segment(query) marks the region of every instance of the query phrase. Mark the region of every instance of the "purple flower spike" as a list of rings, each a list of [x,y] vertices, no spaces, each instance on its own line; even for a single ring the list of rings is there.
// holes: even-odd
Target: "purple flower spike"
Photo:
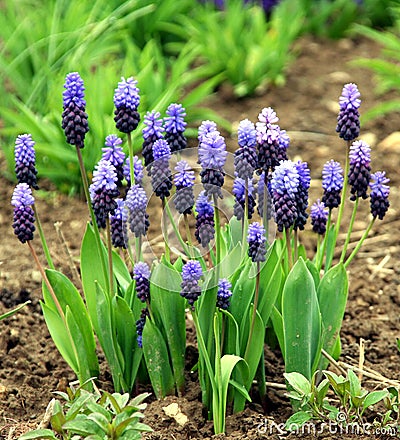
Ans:
[[[117,175],[117,186],[122,186],[122,181],[124,177],[124,168],[125,154],[121,146],[123,140],[114,134],[106,136],[105,142],[105,146],[102,150],[102,159],[110,162],[115,168]]]
[[[15,171],[17,179],[19,183],[26,183],[34,189],[38,189],[37,180],[36,159],[34,147],[35,143],[32,139],[32,136],[29,134],[23,134],[16,137],[14,153],[15,157]]]
[[[244,215],[245,201],[245,180],[238,177],[234,179],[233,188],[233,194],[235,195],[234,214],[238,220],[242,220]],[[248,200],[248,219],[251,219],[254,212],[255,204],[256,204],[255,199],[253,195],[254,191],[254,188],[252,180],[247,180]]]
[[[184,214],[190,214],[193,208],[194,204],[194,197],[193,188],[195,180],[195,176],[194,172],[190,167],[186,161],[183,160],[178,162],[175,168],[174,183],[177,189],[175,197],[173,201],[176,208],[179,213]]]
[[[130,187],[126,196],[125,203],[128,209],[129,215],[128,220],[130,229],[136,237],[143,236],[145,235],[148,229],[149,225],[149,217],[146,211],[148,200],[145,191],[140,185],[136,184]]]
[[[259,121],[256,125],[258,150],[258,167],[267,173],[278,165],[280,161],[287,159],[286,150],[289,144],[289,140],[286,131],[281,131],[280,127],[275,123],[279,120],[274,110],[270,107],[269,107],[262,110],[258,117]]]
[[[349,157],[350,164],[349,175],[348,174],[351,194],[350,200],[354,200],[358,197],[365,199],[368,197],[367,193],[370,179],[371,169],[370,165],[371,159],[370,152],[371,154],[371,149],[367,143],[363,141],[354,141],[350,148]]]
[[[224,138],[220,135],[218,131],[213,131],[204,136],[200,142],[198,153],[199,159],[202,169],[200,173],[202,183],[205,189],[207,195],[216,195],[222,199],[221,187],[223,186],[225,173],[223,169],[227,156],[226,146]]]
[[[145,302],[150,300],[150,274],[151,276],[150,270],[147,264],[143,262],[139,262],[135,264],[133,271],[134,274],[133,277],[136,282],[136,294],[140,301]]]
[[[307,211],[308,205],[308,193],[310,185],[311,179],[310,175],[310,171],[306,162],[298,161],[295,165],[298,172],[299,178],[299,183],[296,200],[297,208],[297,216],[295,220],[294,227],[296,229],[304,230],[304,227],[307,221],[308,215]]]
[[[124,200],[117,198],[115,200],[117,204],[117,208],[115,209],[114,214],[111,214],[110,217],[111,235],[112,245],[117,248],[126,249],[128,244],[127,216],[127,211]]]
[[[300,182],[300,178],[298,170],[295,164],[291,161],[287,160],[282,162],[275,170],[272,175],[271,184],[271,190],[274,207],[274,211],[275,221],[280,232],[291,227],[295,222],[298,215],[297,197],[299,192]]]
[[[196,202],[196,209],[197,213],[195,229],[195,236],[197,240],[204,248],[207,247],[211,240],[213,240],[215,234],[214,211],[213,205],[209,202],[208,198],[203,190],[199,195]]]
[[[153,152],[154,162],[150,164],[149,173],[151,177],[153,190],[157,196],[163,199],[169,196],[172,185],[172,175],[169,166],[169,160],[171,156],[171,151],[167,142],[163,139],[159,139],[154,142],[153,147]]]
[[[100,160],[96,166],[93,175],[92,183],[89,188],[93,208],[99,228],[106,228],[106,221],[111,213],[112,215],[117,207],[115,199],[119,194],[117,186],[117,174],[114,166],[108,160]]]
[[[248,228],[248,232],[247,241],[249,245],[248,254],[250,258],[251,258],[253,262],[261,262],[265,261],[266,257],[266,230],[257,222],[255,222],[250,224]]]
[[[22,243],[33,240],[34,236],[35,226],[34,227],[35,217],[34,212],[31,206],[34,204],[34,198],[32,195],[32,191],[27,183],[19,183],[15,188],[12,196],[11,205],[14,206],[13,217],[13,221],[12,225],[14,230],[14,233]]]
[[[213,121],[207,120],[202,122],[198,130],[198,141],[199,139],[200,143],[204,136],[205,136],[212,132],[219,132],[217,129],[217,124]]]
[[[181,290],[180,295],[185,298],[186,298],[190,306],[193,307],[195,302],[201,294],[201,289],[198,283],[203,274],[201,266],[199,262],[195,260],[190,260],[183,266],[182,271],[182,277]]]
[[[234,163],[237,176],[242,179],[251,179],[257,166],[256,136],[256,132],[254,124],[247,119],[240,122],[238,130],[238,141],[239,147],[235,154]]]
[[[220,279],[218,283],[217,298],[217,302],[216,306],[221,309],[226,310],[229,308],[230,303],[230,299],[232,295],[232,291],[231,290],[232,286],[230,282],[226,279]]]
[[[334,160],[329,160],[331,161],[326,162],[323,168],[322,173],[322,187],[324,191],[322,201],[327,208],[331,209],[336,208],[340,205],[341,199],[341,193],[343,186],[344,179],[343,175],[343,171],[341,166],[339,162],[335,162]]]
[[[139,159],[139,157],[135,155],[134,157],[133,155],[134,182],[139,185],[141,186],[144,175],[144,168],[141,159]],[[131,185],[130,170],[130,159],[128,156],[125,161],[125,163],[123,169],[124,176],[129,186]]]
[[[144,140],[142,153],[146,167],[153,162],[153,145],[156,140],[163,138],[164,134],[163,121],[159,112],[153,110],[152,112],[147,112],[144,118],[144,122],[143,137]]]
[[[326,207],[325,207],[324,203],[320,202],[318,199],[311,207],[311,222],[313,231],[321,235],[325,234],[326,230],[326,225],[328,216],[328,212]]]
[[[86,133],[89,131],[88,122],[88,117],[85,111],[86,103],[84,96],[84,90],[85,90],[83,81],[77,71],[67,74],[64,86],[65,90],[63,93],[63,103],[62,124],[68,143],[77,147],[82,148],[84,147],[84,141]]]
[[[218,169],[222,169],[225,164],[227,155],[226,146],[224,138],[220,135],[218,131],[213,131],[204,136],[203,137],[199,147],[199,162],[203,169],[209,168]]]
[[[137,86],[137,81],[132,77],[126,78],[122,77],[114,93],[114,106],[115,104],[114,120],[116,124],[116,128],[123,133],[130,133],[137,128],[140,120],[140,116],[137,110],[140,102],[139,90]]]
[[[370,203],[371,213],[374,218],[378,217],[381,221],[383,219],[390,205],[389,199],[390,188],[387,184],[391,181],[386,177],[385,172],[381,171],[378,171],[371,175],[371,181],[370,186],[371,190],[370,197]]]
[[[171,152],[181,151],[182,149],[186,148],[187,144],[187,140],[183,133],[184,133],[187,123],[183,120],[186,115],[185,110],[181,104],[176,104],[174,103],[169,105],[166,111],[167,115],[164,119],[165,138],[169,144],[171,148]]]
[[[336,132],[338,132],[340,137],[347,141],[351,141],[355,139],[359,136],[360,127],[359,114],[358,108],[360,107],[361,101],[359,98],[360,94],[356,85],[350,82],[343,87],[342,94],[339,99],[340,111],[337,120]]]
[[[282,195],[288,193],[294,198],[298,190],[300,180],[299,173],[295,163],[289,160],[286,161],[284,161],[277,167],[272,175],[271,186],[272,191]]]
[[[273,10],[280,2],[282,0],[262,0],[262,6],[266,14],[270,14]]]
[[[149,316],[149,312],[147,308],[147,307],[143,309],[142,308],[141,314],[139,320],[136,321],[136,325],[137,341],[139,348],[143,348],[142,341],[142,336],[147,317]]]

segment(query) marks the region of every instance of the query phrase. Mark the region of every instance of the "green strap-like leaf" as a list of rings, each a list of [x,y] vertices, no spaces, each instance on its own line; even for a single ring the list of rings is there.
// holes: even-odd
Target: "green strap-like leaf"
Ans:
[[[185,303],[184,299],[180,294],[181,275],[173,266],[164,259],[162,259],[160,264],[158,264],[153,268],[151,279],[150,292],[152,311],[157,313],[160,317],[167,343],[171,359],[174,376],[179,393],[183,392],[184,384],[185,351],[186,345]]]
[[[156,396],[159,399],[163,398],[167,395],[174,393],[174,378],[169,361],[168,348],[161,332],[151,320],[147,319],[144,327],[142,336],[143,350],[146,365],[153,389]]]
[[[288,275],[283,291],[282,298],[282,312],[285,352],[285,368],[286,372],[291,372],[296,371],[302,374],[309,380],[311,380],[316,362],[319,362],[321,347],[321,316],[314,281],[303,259],[299,258]]]
[[[98,283],[105,292],[108,289],[107,282],[100,263],[100,257],[92,227],[88,223],[81,247],[81,275],[85,299],[92,324],[99,338],[101,333],[99,326],[97,312],[97,294],[96,283]],[[105,247],[103,256],[105,259],[106,253]]]
[[[322,278],[318,287],[317,293],[323,326],[323,348],[328,354],[337,356],[339,353],[334,353],[339,335],[347,302],[348,292],[348,276],[343,264],[339,264],[331,268]],[[328,366],[328,362],[325,358],[321,358],[319,368],[324,370]]]
[[[142,350],[140,350],[137,344],[136,321],[133,313],[124,299],[118,296],[115,296],[112,301],[112,306],[115,316],[115,322],[118,344],[121,350],[124,360],[124,379],[128,387],[127,391],[131,391],[134,385],[142,356]]]

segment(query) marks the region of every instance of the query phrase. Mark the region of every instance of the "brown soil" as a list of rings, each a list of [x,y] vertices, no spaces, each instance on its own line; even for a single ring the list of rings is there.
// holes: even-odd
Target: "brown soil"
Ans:
[[[374,92],[374,83],[370,73],[347,63],[360,56],[369,57],[379,56],[379,46],[366,40],[320,41],[304,39],[298,43],[298,60],[289,68],[286,83],[283,87],[269,90],[263,95],[238,101],[232,98],[228,88],[222,88],[216,96],[210,100],[210,105],[229,121],[237,122],[246,117],[254,121],[262,107],[272,106],[278,113],[281,127],[287,130],[291,137],[290,158],[299,157],[309,163],[314,181],[312,187],[313,200],[320,196],[320,174],[324,162],[331,158],[342,161],[344,145],[335,134],[337,101],[344,83],[356,82],[363,97],[361,112],[374,106],[378,99]],[[7,438],[11,428],[10,438],[37,424],[41,419],[54,390],[65,388],[66,384],[75,379],[73,373],[59,355],[47,331],[40,308],[40,275],[33,263],[28,247],[20,244],[13,234],[11,226],[12,210],[10,204],[13,185],[0,176],[0,231],[1,243],[0,266],[0,313],[29,298],[32,302],[15,316],[0,323],[0,438]],[[341,336],[343,350],[342,359],[354,365],[358,364],[360,340],[365,343],[365,365],[390,379],[399,380],[399,356],[395,342],[400,332],[399,259],[400,255],[399,234],[399,206],[397,202],[399,178],[400,139],[392,145],[381,142],[400,127],[400,118],[397,113],[362,126],[362,135],[367,136],[372,148],[372,170],[386,170],[391,180],[391,207],[384,221],[377,223],[357,258],[350,266],[350,293]],[[188,373],[187,392],[185,399],[170,397],[163,401],[152,401],[146,411],[146,422],[155,430],[145,438],[168,439],[211,438],[213,434],[212,423],[204,419],[197,385]],[[54,221],[63,221],[62,230],[70,250],[76,261],[87,215],[85,203],[46,190],[37,199],[37,208],[57,266],[71,276],[65,252],[60,244],[53,225]],[[269,405],[266,414],[258,403],[249,404],[244,413],[228,416],[226,438],[238,439],[279,438],[276,431],[262,431],[268,421],[283,422],[291,415],[290,405],[282,391],[270,387],[268,393]],[[267,381],[283,383],[283,365],[278,352],[267,351]],[[182,427],[164,413],[163,408],[173,401],[178,403],[181,410],[188,416],[189,422]],[[362,231],[368,220],[368,203],[366,202],[356,220],[355,231]],[[363,384],[368,388],[384,386],[364,378]],[[307,243],[313,245],[313,235],[305,232],[304,237]],[[235,150],[235,139],[227,139],[231,151]],[[5,169],[4,159],[0,158],[1,172]],[[104,386],[110,387],[105,373]],[[355,234],[355,243],[360,235]]]

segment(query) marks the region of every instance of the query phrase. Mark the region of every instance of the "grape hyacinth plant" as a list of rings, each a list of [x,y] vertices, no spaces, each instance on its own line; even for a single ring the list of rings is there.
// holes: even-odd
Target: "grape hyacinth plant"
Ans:
[[[197,339],[198,361],[195,366],[204,406],[217,434],[224,432],[227,409],[237,412],[244,409],[256,380],[260,403],[266,403],[265,357],[267,341],[275,340],[281,351],[287,373],[297,372],[310,381],[317,371],[325,370],[329,361],[340,357],[340,331],[348,296],[348,268],[377,220],[383,220],[389,209],[389,181],[384,171],[372,171],[372,150],[364,141],[358,140],[360,95],[356,84],[346,84],[341,94],[337,133],[345,142],[344,169],[335,158],[323,166],[321,194],[316,202],[310,203],[311,170],[306,162],[288,159],[290,140],[287,132],[278,125],[279,118],[271,107],[262,108],[256,123],[246,119],[239,122],[236,153],[228,153],[226,142],[214,120],[203,121],[198,129],[198,145],[195,151],[199,166],[193,165],[193,157],[186,145],[185,109],[179,103],[172,103],[164,116],[156,109],[144,115],[142,156],[133,156],[131,136],[141,118],[138,108],[140,101],[138,82],[131,77],[119,83],[114,95],[116,127],[123,136],[109,135],[89,185],[80,151],[88,128],[83,82],[78,73],[67,74],[65,85],[63,122],[67,143],[75,145],[83,181],[89,216],[81,245],[79,290],[64,274],[55,269],[44,237],[40,240],[46,255],[48,268],[43,267],[35,251],[35,225],[39,226],[33,191],[37,188],[34,143],[30,134],[17,137],[15,153],[18,182],[12,198],[14,231],[21,243],[28,246],[43,278],[43,314],[55,344],[84,387],[91,388],[91,377],[99,378],[97,339],[107,363],[116,393],[132,393],[141,384],[150,384],[157,399],[185,393],[186,325],[188,317],[193,319]],[[369,203],[371,218],[366,229],[351,252],[349,244],[360,205]],[[343,244],[338,240],[346,205],[351,207],[351,216]],[[306,249],[302,239],[310,228],[315,234],[316,249]],[[171,214],[171,203],[185,220],[186,233],[183,238],[178,220]],[[162,202],[162,210],[152,205],[157,196]],[[171,245],[170,236],[176,236],[179,246]],[[275,224],[276,236],[272,237],[271,223]],[[188,221],[193,213],[195,225]],[[233,188],[226,176],[234,180]],[[198,243],[191,243],[193,234]]]

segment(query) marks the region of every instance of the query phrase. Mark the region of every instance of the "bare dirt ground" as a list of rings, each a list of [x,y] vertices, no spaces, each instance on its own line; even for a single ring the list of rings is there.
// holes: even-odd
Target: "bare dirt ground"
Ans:
[[[271,89],[261,96],[238,100],[232,98],[228,88],[222,88],[208,103],[223,116],[234,123],[246,118],[256,121],[259,110],[270,105],[278,112],[281,127],[287,130],[291,138],[289,156],[293,159],[298,157],[309,163],[313,180],[311,191],[313,201],[321,196],[320,183],[322,166],[330,158],[343,161],[345,146],[335,133],[338,99],[344,83],[353,82],[357,84],[362,96],[361,113],[375,105],[379,99],[374,92],[374,81],[370,72],[350,65],[348,61],[361,57],[378,57],[380,48],[368,40],[318,41],[307,38],[298,43],[298,59],[288,70],[286,85]],[[34,427],[41,419],[54,390],[63,389],[75,377],[54,346],[44,322],[40,307],[40,275],[35,267],[27,247],[20,244],[14,235],[11,226],[12,210],[10,204],[13,184],[0,175],[0,313],[29,298],[32,303],[15,316],[0,323],[0,438],[7,438],[11,429],[15,437],[29,426]],[[391,180],[391,207],[383,222],[378,221],[361,251],[349,268],[350,282],[349,300],[345,316],[341,338],[343,348],[342,359],[353,365],[358,365],[360,340],[365,343],[365,365],[393,380],[399,380],[399,356],[396,346],[396,339],[400,334],[400,289],[399,285],[400,227],[399,187],[400,137],[393,142],[388,142],[388,136],[400,129],[400,114],[394,114],[362,125],[361,135],[372,147],[372,170],[386,170]],[[213,437],[212,424],[204,419],[197,386],[188,373],[187,392],[185,399],[169,398],[165,401],[152,401],[146,411],[146,422],[155,430],[147,439],[204,439]],[[55,232],[53,223],[61,220],[63,233],[74,258],[78,258],[81,239],[87,219],[87,209],[83,201],[66,197],[51,191],[44,191],[36,203],[56,265],[70,275],[66,255]],[[278,433],[262,431],[267,419],[283,423],[291,413],[290,404],[281,391],[270,387],[268,392],[269,406],[266,414],[257,402],[249,404],[244,413],[228,416],[226,439],[278,438]],[[278,352],[267,350],[267,381],[283,383],[283,365]],[[163,408],[173,401],[177,401],[181,409],[189,418],[189,423],[182,427],[164,413]],[[353,242],[350,246],[354,246],[368,223],[369,206],[367,201],[357,217]],[[364,377],[363,385],[370,389],[383,386]],[[310,231],[303,236],[307,245],[313,245],[315,239]],[[111,387],[105,366],[102,385]],[[231,151],[236,148],[235,138],[226,140]],[[4,159],[0,156],[0,174],[5,168]]]

